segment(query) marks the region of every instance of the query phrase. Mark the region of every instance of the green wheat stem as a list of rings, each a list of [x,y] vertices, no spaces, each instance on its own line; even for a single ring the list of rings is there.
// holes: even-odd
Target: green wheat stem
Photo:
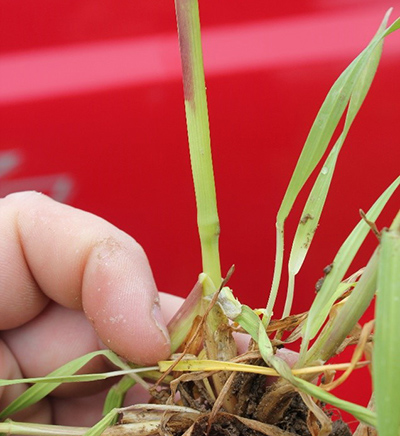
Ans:
[[[221,274],[218,242],[220,230],[217,207],[210,141],[210,136],[204,72],[201,41],[199,13],[197,0],[176,0],[175,3],[182,65],[185,106],[191,163],[196,197],[198,226],[201,245],[203,270],[212,280],[217,288],[221,281]],[[205,288],[205,294],[209,294]]]
[[[220,230],[217,207],[211,149],[206,93],[202,53],[199,12],[197,0],[175,0],[176,11],[182,66],[186,117],[190,155],[196,198],[198,227],[201,245],[203,269],[204,275],[210,279],[202,282],[202,291],[204,297],[210,295],[218,289],[221,283],[221,272],[218,242]],[[205,327],[204,346],[209,359],[224,359],[229,360],[237,352],[231,347],[227,347],[226,351],[221,353],[220,344],[229,341],[229,331],[219,328],[229,322],[219,306],[214,306],[208,314]],[[222,391],[225,381],[225,375],[214,375],[213,380],[217,394]],[[229,398],[223,401],[225,410],[232,411]],[[209,302],[203,299],[202,309],[206,310]]]
[[[0,423],[0,432],[3,434],[14,434],[36,436],[80,436],[90,429],[89,428],[83,427],[72,427],[57,425],[53,425],[30,423],[15,422],[8,419],[7,421]]]

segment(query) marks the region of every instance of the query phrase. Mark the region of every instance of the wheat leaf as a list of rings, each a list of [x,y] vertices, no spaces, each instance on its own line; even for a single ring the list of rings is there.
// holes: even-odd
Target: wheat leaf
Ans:
[[[304,327],[303,341],[306,345],[315,336],[324,323],[338,295],[335,292],[364,240],[370,230],[368,224],[362,219],[354,229],[342,245],[334,259],[332,269],[327,276],[310,309],[306,323]],[[377,219],[387,202],[400,183],[400,175],[384,192],[376,201],[367,213],[368,220],[374,221]]]
[[[374,338],[373,364],[373,377],[378,426],[379,436],[391,436],[400,434],[400,416],[399,412],[400,400],[400,379],[399,375],[400,347],[399,322],[400,318],[400,234],[397,228],[383,232],[381,239],[381,248],[378,272],[378,279],[376,309],[376,326]]]

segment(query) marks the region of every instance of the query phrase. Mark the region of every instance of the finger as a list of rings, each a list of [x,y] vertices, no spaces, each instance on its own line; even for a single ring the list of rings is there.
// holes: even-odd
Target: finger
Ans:
[[[286,348],[281,348],[276,350],[276,356],[286,362],[286,363],[291,369],[297,362],[299,357],[299,353]],[[278,380],[278,376],[268,376],[267,379],[266,385],[269,386],[273,384]]]
[[[51,409],[47,400],[43,400],[11,416],[12,419],[17,420],[42,423],[51,423]],[[22,374],[15,358],[12,353],[4,342],[0,339],[0,379],[18,379],[22,378]],[[27,384],[18,384],[5,387],[0,387],[0,410],[2,410],[9,404],[24,392],[27,388]]]
[[[81,311],[74,310],[65,308],[53,302],[46,307],[44,311],[31,321],[18,328],[3,332],[2,336],[18,362],[20,368],[25,377],[42,377],[74,359],[87,354],[98,349],[98,338],[95,332]],[[109,386],[112,381],[105,380],[96,382],[68,383],[64,384],[51,393],[55,396],[65,396],[88,395],[98,392]],[[106,360],[99,356],[87,363],[78,373],[100,373],[110,371],[111,365],[107,364]]]
[[[101,393],[81,398],[68,399],[66,398],[54,398],[52,401],[53,419],[53,423],[59,425],[69,425],[87,427],[93,426],[95,424],[102,418],[102,412],[107,392],[101,392]],[[133,404],[143,403],[144,404],[149,402],[150,396],[148,392],[140,385],[136,385],[128,391],[124,402],[124,406],[129,406]]]
[[[3,271],[0,280],[0,329],[13,328],[30,320],[43,310],[49,298],[66,307],[75,309],[82,308],[105,344],[121,355],[137,363],[150,364],[167,357],[170,350],[169,339],[160,310],[157,291],[148,261],[141,247],[130,237],[107,222],[90,214],[56,202],[43,195],[31,192],[10,195],[0,201],[0,237],[2,241],[0,252],[0,265]]]
[[[52,399],[53,420],[55,424],[62,425],[69,425],[89,427],[92,426],[101,419],[104,402],[107,392],[101,392],[101,393],[81,398],[68,399],[64,397],[62,398],[57,397]],[[166,325],[182,304],[184,300],[183,298],[162,292],[159,293],[162,313]],[[128,391],[124,403],[125,406],[140,403],[147,403],[150,397],[149,393],[140,385],[136,385]]]
[[[233,337],[235,340],[237,346],[238,354],[242,354],[246,352],[248,349],[251,340],[251,336],[248,334],[233,332]]]
[[[160,304],[165,325],[169,322],[178,310],[185,300],[181,297],[170,294],[163,292],[159,292]]]
[[[78,427],[90,427],[97,423],[102,417],[102,411],[107,392],[103,392],[80,398],[69,399],[65,398],[52,398],[53,423],[57,425],[62,425]]]
[[[19,366],[25,377],[37,377],[44,376],[70,361],[100,348],[97,335],[81,311],[65,308],[53,302],[48,305],[37,317],[22,326],[2,333],[3,338],[19,363]],[[65,383],[50,394],[58,397],[84,395],[91,395],[109,386],[116,381],[111,379],[103,381],[87,383]],[[161,306],[166,322],[176,312],[183,300],[182,298],[166,294],[160,293]],[[104,359],[99,357],[92,360],[79,371],[79,373],[100,373],[115,369]]]
[[[299,353],[286,348],[281,348],[276,351],[276,356],[280,358],[286,362],[291,369],[296,364],[299,359]]]

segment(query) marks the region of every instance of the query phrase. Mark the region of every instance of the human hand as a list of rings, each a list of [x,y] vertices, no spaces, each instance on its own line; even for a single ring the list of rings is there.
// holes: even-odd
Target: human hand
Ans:
[[[142,249],[131,237],[100,218],[86,212],[58,203],[43,195],[33,192],[11,194],[0,201],[0,379],[43,376],[73,359],[103,347],[102,343],[127,359],[140,364],[152,364],[169,356],[170,344],[165,322],[173,315],[182,300],[177,297],[158,293],[147,258]],[[102,382],[66,384],[56,390],[53,395],[12,418],[32,422],[90,425],[100,418],[103,393],[82,399],[85,395],[98,393],[110,383]],[[23,384],[0,389],[0,409],[2,409],[27,388]],[[104,372],[111,368],[103,358],[96,358],[84,367],[82,372]]]

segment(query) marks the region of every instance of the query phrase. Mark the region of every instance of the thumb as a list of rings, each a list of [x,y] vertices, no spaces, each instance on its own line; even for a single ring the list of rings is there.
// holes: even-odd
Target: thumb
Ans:
[[[106,239],[93,249],[87,263],[83,279],[82,306],[87,317],[91,322],[97,333],[105,345],[129,360],[139,364],[152,364],[161,359],[168,357],[170,353],[170,344],[168,334],[160,308],[159,297],[150,267],[145,254],[139,245],[132,243],[121,245],[114,239]]]
[[[0,329],[8,329],[20,326],[31,320],[43,310],[49,298],[62,306],[72,309],[83,309],[104,344],[127,359],[140,364],[151,364],[168,356],[170,352],[169,337],[159,308],[159,296],[147,258],[142,248],[135,240],[106,221],[91,214],[57,202],[45,196],[32,192],[14,194],[0,200],[0,264],[4,265],[1,278],[2,290],[0,312]]]

